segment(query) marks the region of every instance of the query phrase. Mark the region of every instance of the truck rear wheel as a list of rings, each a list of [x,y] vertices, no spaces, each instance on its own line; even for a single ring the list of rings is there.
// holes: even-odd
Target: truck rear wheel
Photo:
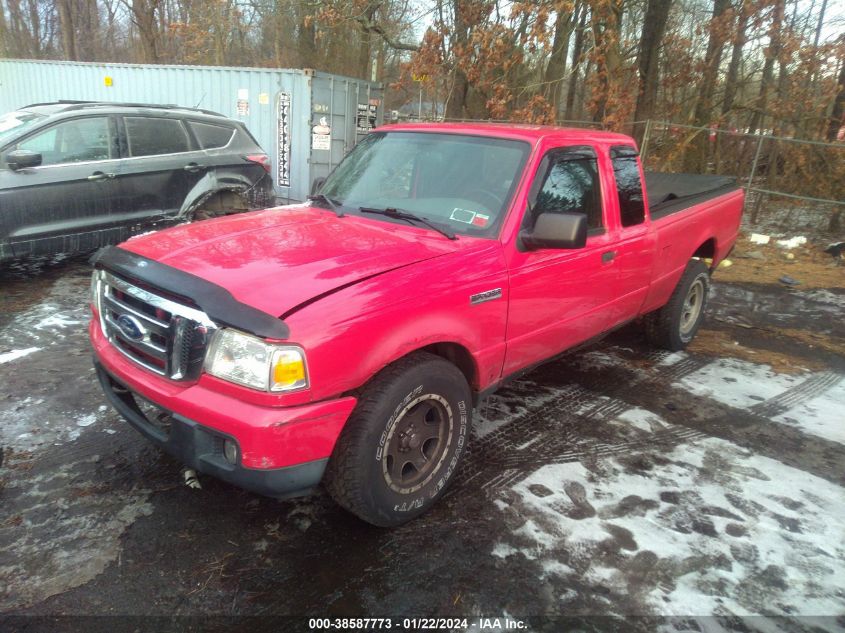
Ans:
[[[336,445],[326,473],[325,486],[337,503],[366,522],[383,527],[397,526],[422,514],[437,501],[451,481],[464,454],[471,417],[471,392],[464,375],[451,363],[435,355],[420,352],[401,359],[378,374],[365,388]]]
[[[662,308],[648,315],[645,320],[645,331],[650,342],[659,347],[672,351],[679,351],[685,349],[695,336],[702,322],[710,286],[710,273],[706,265],[698,259],[693,259],[689,263],[667,304]]]

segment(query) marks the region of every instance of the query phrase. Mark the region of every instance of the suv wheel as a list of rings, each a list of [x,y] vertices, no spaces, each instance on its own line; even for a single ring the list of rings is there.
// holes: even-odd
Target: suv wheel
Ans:
[[[335,447],[326,475],[325,486],[337,503],[363,520],[381,527],[397,526],[422,514],[439,499],[452,479],[464,453],[471,419],[471,391],[464,376],[454,365],[439,357],[428,353],[415,353],[384,369],[365,388]]]

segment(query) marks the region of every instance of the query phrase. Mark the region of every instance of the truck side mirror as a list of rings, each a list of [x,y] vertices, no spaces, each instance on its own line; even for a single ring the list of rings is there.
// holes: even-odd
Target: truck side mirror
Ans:
[[[26,150],[15,150],[6,154],[3,159],[8,165],[11,170],[16,171],[20,169],[40,166],[42,162],[42,154]]]
[[[310,191],[310,194],[313,195],[317,194],[322,187],[326,180],[326,177],[318,177],[313,180]]]
[[[584,247],[586,243],[587,231],[587,215],[582,213],[550,213],[546,212],[538,215],[533,229],[520,232],[520,237],[523,244],[530,250],[541,248],[564,249],[575,249]]]

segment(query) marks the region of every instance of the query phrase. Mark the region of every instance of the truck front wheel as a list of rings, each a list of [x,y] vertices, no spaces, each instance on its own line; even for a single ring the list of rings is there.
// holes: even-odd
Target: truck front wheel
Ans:
[[[692,341],[702,322],[710,286],[710,277],[709,270],[702,260],[692,259],[687,266],[678,284],[666,305],[645,317],[645,329],[647,337],[653,344],[671,351],[682,351]]]
[[[366,386],[335,447],[325,478],[326,488],[338,504],[365,521],[380,527],[398,526],[422,514],[437,501],[451,481],[464,454],[472,409],[471,392],[464,375],[451,363],[435,355],[419,352],[404,358],[384,369]]]

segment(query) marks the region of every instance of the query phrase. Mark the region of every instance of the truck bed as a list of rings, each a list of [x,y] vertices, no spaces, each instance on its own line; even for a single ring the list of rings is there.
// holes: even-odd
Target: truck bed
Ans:
[[[645,180],[651,219],[655,220],[683,210],[701,202],[724,194],[740,188],[735,179],[727,176],[668,173],[645,171]]]

